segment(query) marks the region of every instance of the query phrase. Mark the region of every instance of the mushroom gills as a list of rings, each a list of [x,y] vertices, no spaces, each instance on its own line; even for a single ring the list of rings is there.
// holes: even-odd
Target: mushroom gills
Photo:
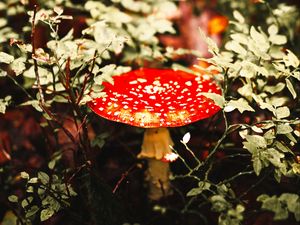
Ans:
[[[145,175],[148,185],[149,190],[148,195],[149,199],[154,200],[158,200],[165,195],[171,194],[169,177],[171,173],[169,167],[169,163],[163,160],[166,155],[172,153],[170,146],[174,145],[169,132],[167,128],[148,128],[145,132],[141,151],[138,157],[147,159],[148,164],[148,168]]]

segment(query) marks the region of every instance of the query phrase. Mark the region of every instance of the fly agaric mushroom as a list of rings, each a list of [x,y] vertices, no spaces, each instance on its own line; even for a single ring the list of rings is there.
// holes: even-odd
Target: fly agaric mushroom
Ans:
[[[107,119],[139,127],[146,128],[140,153],[138,157],[148,159],[148,169],[146,173],[146,178],[149,182],[149,198],[153,200],[157,200],[161,198],[163,193],[168,194],[170,190],[169,178],[170,172],[168,161],[172,161],[172,151],[170,147],[173,143],[169,132],[166,127],[176,127],[186,125],[191,123],[214,115],[220,108],[214,104],[214,101],[204,96],[203,93],[212,93],[221,94],[220,88],[212,81],[208,75],[197,76],[181,71],[176,71],[169,69],[156,69],[142,68],[142,69],[131,71],[118,76],[114,76],[114,84],[103,82],[104,87],[105,97],[97,98],[87,104],[97,114]]]

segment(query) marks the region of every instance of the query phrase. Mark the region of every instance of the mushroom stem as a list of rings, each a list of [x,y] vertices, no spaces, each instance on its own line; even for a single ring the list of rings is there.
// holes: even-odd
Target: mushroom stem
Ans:
[[[145,131],[143,140],[142,149],[138,157],[141,158],[146,158],[148,162],[148,168],[145,175],[148,182],[149,191],[148,194],[149,199],[154,200],[158,200],[164,195],[168,195],[170,192],[170,184],[169,180],[170,172],[169,163],[162,160],[166,155],[172,153],[170,146],[173,146],[173,142],[171,138],[170,134],[167,128],[150,128]]]

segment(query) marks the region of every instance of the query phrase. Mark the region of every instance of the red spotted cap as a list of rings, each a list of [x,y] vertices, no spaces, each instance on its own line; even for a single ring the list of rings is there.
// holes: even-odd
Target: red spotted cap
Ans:
[[[202,95],[203,92],[221,94],[221,91],[217,84],[211,80],[209,75],[196,76],[186,72],[167,69],[155,69],[144,68],[128,72],[118,76],[114,76],[114,84],[103,82],[104,87],[103,91],[106,93],[106,97],[97,98],[87,104],[94,112],[100,116],[110,120],[120,122],[134,126],[146,128],[169,127],[174,127],[186,125],[193,122],[210,117],[220,110],[220,107],[214,104],[214,101]]]

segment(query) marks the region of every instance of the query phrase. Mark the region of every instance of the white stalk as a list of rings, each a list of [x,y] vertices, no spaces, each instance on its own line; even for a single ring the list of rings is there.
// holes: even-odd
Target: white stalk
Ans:
[[[145,175],[148,182],[148,186],[149,190],[148,195],[149,199],[154,200],[158,200],[164,195],[170,194],[170,183],[169,179],[170,173],[169,163],[162,160],[166,155],[172,153],[170,146],[173,146],[173,142],[171,138],[170,134],[167,128],[150,128],[145,131],[143,140],[142,149],[138,157],[141,158],[146,158],[148,162],[148,168]]]

